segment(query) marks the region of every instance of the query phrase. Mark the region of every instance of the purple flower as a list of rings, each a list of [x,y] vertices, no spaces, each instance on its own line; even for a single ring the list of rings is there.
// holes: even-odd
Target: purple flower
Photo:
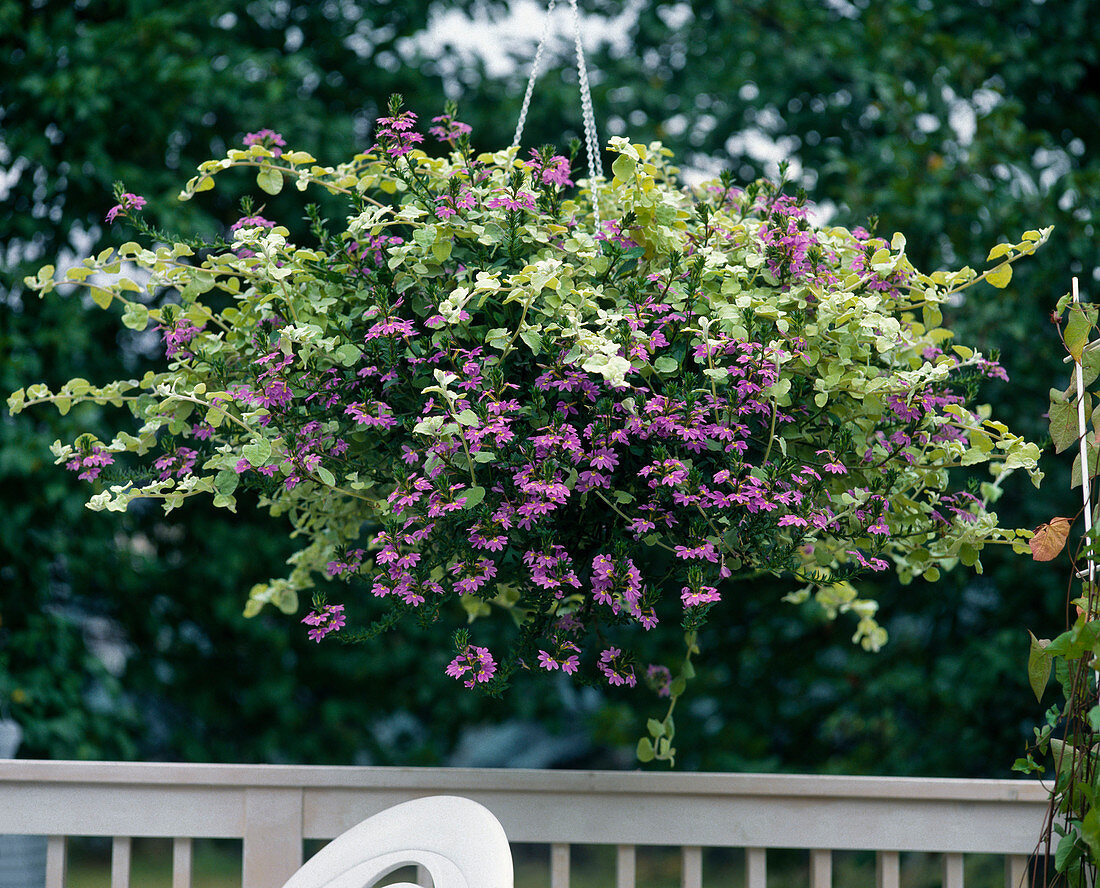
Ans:
[[[626,685],[630,687],[636,687],[636,679],[632,665],[621,662],[621,649],[614,647],[610,647],[602,651],[598,665],[599,670],[604,674],[610,684],[614,686]]]
[[[131,193],[125,193],[121,196],[120,203],[111,208],[107,213],[105,218],[108,223],[112,223],[119,215],[127,215],[130,210],[138,210],[144,207],[147,203],[146,199],[138,195]]]
[[[556,155],[544,160],[536,149],[531,149],[531,160],[525,162],[524,166],[532,172],[532,178],[540,181],[545,185],[555,185],[561,187],[573,186],[573,181],[569,178],[570,170],[569,160],[564,156]]]
[[[656,664],[651,664],[647,667],[646,674],[646,678],[647,682],[657,693],[661,697],[669,697],[671,693],[671,685],[672,681],[671,672],[669,668],[665,666]]]
[[[239,229],[256,227],[268,229],[275,227],[275,223],[260,216],[252,216],[242,217],[229,228],[231,233],[238,231]]]
[[[268,128],[264,128],[254,133],[247,133],[242,141],[245,146],[260,145],[269,149],[273,155],[277,157],[281,155],[282,149],[286,144],[284,138],[279,134]]]
[[[66,469],[78,472],[78,479],[90,481],[95,480],[103,468],[114,463],[113,455],[98,445],[92,447],[88,453],[79,455],[66,463]]]
[[[500,192],[486,203],[489,208],[503,208],[512,211],[528,210],[535,211],[535,196],[526,191],[517,191],[514,195],[504,192]]]
[[[715,587],[703,585],[697,589],[693,589],[688,586],[683,587],[681,594],[682,602],[685,608],[719,602],[721,599],[720,595]]]
[[[477,683],[488,682],[496,672],[496,662],[487,648],[471,645],[467,645],[446,668],[446,674],[457,679],[469,674],[464,683],[464,687],[471,688]]]
[[[473,131],[470,125],[456,120],[450,115],[442,115],[433,118],[432,122],[438,125],[429,128],[428,132],[439,141],[453,144],[463,135],[468,134]]]
[[[305,616],[301,622],[313,627],[308,634],[309,639],[319,643],[327,634],[338,631],[344,627],[346,620],[344,613],[344,605],[326,605],[315,609]]]

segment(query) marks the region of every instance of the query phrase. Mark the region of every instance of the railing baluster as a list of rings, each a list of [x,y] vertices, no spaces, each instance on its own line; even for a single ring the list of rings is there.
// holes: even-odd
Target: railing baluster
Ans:
[[[681,882],[682,888],[702,888],[702,849],[697,846],[682,846],[682,871]]]
[[[284,883],[302,866],[303,846],[303,793],[301,788],[260,787],[247,787],[245,794],[245,827],[242,845],[242,888],[276,888]]]
[[[66,836],[50,835],[47,841],[46,888],[64,888],[66,880]]]
[[[619,845],[617,849],[616,862],[616,888],[636,888],[636,850],[634,845]]]
[[[111,871],[111,888],[129,888],[130,882],[131,854],[132,840],[129,836],[123,837],[115,836],[112,842]]]
[[[569,844],[556,843],[551,846],[551,888],[570,888],[570,848]]]
[[[766,851],[762,848],[746,848],[746,888],[766,888],[767,875],[766,870]]]
[[[960,853],[948,853],[944,855],[944,888],[963,888],[964,884],[964,866],[963,855]]]
[[[832,882],[832,868],[831,851],[827,849],[815,849],[810,851],[810,888],[831,888]]]
[[[900,888],[900,854],[895,851],[879,851],[876,858],[876,882],[877,888]]]
[[[1007,855],[1005,859],[1005,888],[1030,888],[1029,859],[1026,855]]]
[[[172,888],[192,888],[192,839],[188,837],[175,837],[173,841],[172,882]]]

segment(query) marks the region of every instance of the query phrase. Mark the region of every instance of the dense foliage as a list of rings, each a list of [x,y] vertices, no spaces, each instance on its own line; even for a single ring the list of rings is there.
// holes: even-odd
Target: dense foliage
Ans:
[[[1003,289],[1016,260],[1046,240],[1039,230],[990,251],[990,271],[921,274],[906,259],[901,235],[888,244],[865,231],[814,227],[804,204],[759,181],[744,190],[718,181],[692,195],[678,188],[666,149],[612,139],[614,179],[572,197],[569,159],[547,148],[518,163],[514,152],[474,155],[466,126],[449,115],[435,118],[430,134],[453,149],[448,158],[425,155],[414,115],[393,102],[372,150],[330,169],[268,129],[245,137],[247,148],[203,164],[182,197],[213,190],[216,176],[233,167],[256,168],[259,188],[274,196],[288,180],[346,196],[346,224],[310,208],[315,244],[296,246],[276,223],[248,211],[232,228],[232,244],[123,245],[67,272],[104,309],[118,301],[125,326],[140,332],[154,321],[166,343],[169,371],[98,386],[78,377],[54,392],[38,383],[8,399],[11,412],[48,400],[65,413],[82,401],[128,406],[141,425],[102,442],[90,434],[54,447],[55,457],[85,480],[107,482],[88,504],[95,510],[124,511],[133,500],[160,499],[168,513],[201,492],[230,510],[243,480],[275,514],[288,516],[299,544],[289,577],[253,587],[247,614],[270,602],[291,613],[319,574],[363,581],[332,605],[321,590],[306,621],[315,640],[371,618],[366,589],[386,610],[351,639],[366,642],[413,614],[421,622],[445,618],[453,599],[474,619],[500,605],[520,627],[508,651],[495,654],[460,630],[448,675],[499,692],[516,670],[557,670],[632,688],[642,676],[674,705],[695,668],[638,660],[636,639],[670,618],[686,632],[689,656],[712,608],[754,575],[791,576],[806,586],[788,598],[859,616],[854,640],[875,651],[887,640],[873,602],[858,598],[849,578],[896,564],[906,579],[977,559],[985,542],[1013,538],[986,509],[1007,473],[1025,467],[1038,484],[1037,449],[967,402],[977,378],[1004,373],[940,326],[940,304],[981,279]],[[639,749],[643,758],[672,758],[672,720],[666,717]],[[989,462],[994,481],[965,490],[952,484],[952,470]],[[108,218],[136,214],[146,200],[122,192]],[[44,295],[56,287],[52,265],[25,283]],[[181,303],[148,308],[165,286],[177,291]],[[145,270],[144,286],[120,274],[122,260]],[[116,467],[123,452],[142,459]]]

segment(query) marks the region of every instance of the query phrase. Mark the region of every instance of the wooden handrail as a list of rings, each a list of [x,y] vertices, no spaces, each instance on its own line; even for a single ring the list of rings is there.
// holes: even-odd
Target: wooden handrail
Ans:
[[[1047,808],[1048,790],[1036,781],[782,775],[420,768],[333,767],[0,760],[0,833],[184,838],[220,837],[244,839],[243,871],[245,888],[277,886],[301,864],[302,839],[329,839],[376,812],[411,798],[436,794],[462,795],[486,805],[502,823],[510,841],[551,844],[567,884],[569,844],[604,844],[620,846],[620,869],[630,872],[633,857],[624,850],[639,845],[682,846],[688,884],[698,884],[699,847],[739,847],[751,850],[746,861],[756,882],[768,848],[801,848],[812,851],[815,886],[831,879],[830,850],[880,851],[880,883],[894,882],[898,851],[946,853],[945,872],[953,885],[960,873],[963,853],[1007,854],[1011,873],[1022,874],[1023,859],[1034,850]]]

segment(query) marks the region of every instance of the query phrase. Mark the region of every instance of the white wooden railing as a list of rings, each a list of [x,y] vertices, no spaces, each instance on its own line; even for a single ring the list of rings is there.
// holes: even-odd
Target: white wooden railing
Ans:
[[[702,887],[702,847],[745,848],[747,888],[766,888],[767,849],[792,847],[809,850],[811,888],[832,886],[832,850],[876,851],[878,888],[899,888],[899,853],[913,851],[943,854],[944,888],[963,888],[963,854],[974,853],[1004,855],[1006,888],[1026,887],[1028,856],[1033,852],[1046,813],[1047,791],[1034,781],[885,778],[868,777],[455,769],[17,761],[0,761],[0,834],[48,835],[47,888],[65,885],[66,836],[113,836],[111,888],[128,888],[132,837],[173,838],[173,888],[190,888],[192,838],[243,838],[243,888],[278,888],[302,863],[304,839],[330,839],[366,817],[409,798],[435,794],[463,795],[486,805],[501,821],[511,842],[550,844],[551,888],[569,888],[570,844],[616,846],[617,888],[635,886],[635,846],[679,846],[682,850],[681,884],[686,888]]]

